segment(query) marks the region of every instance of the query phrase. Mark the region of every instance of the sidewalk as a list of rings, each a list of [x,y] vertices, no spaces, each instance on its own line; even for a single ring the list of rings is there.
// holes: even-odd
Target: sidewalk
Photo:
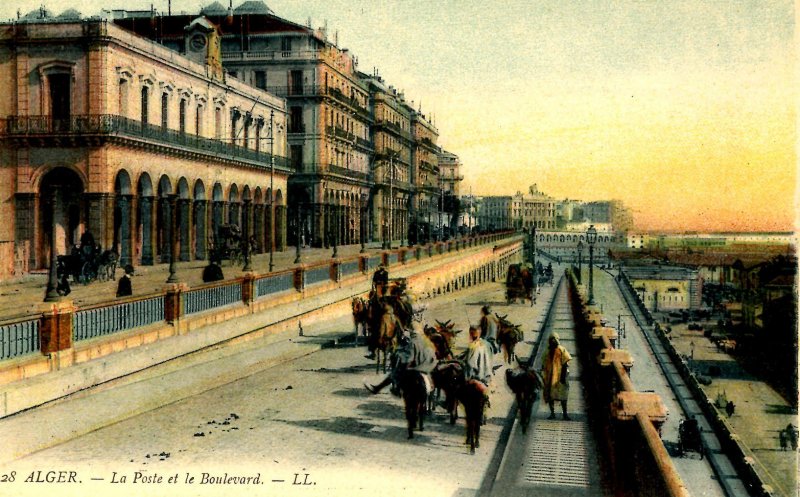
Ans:
[[[48,276],[46,272],[29,275],[22,281],[0,285],[0,321],[30,315],[39,315],[44,298]],[[71,299],[75,305],[82,306],[114,300],[118,281],[97,281],[85,285],[70,282],[72,291],[66,299]],[[150,294],[161,291],[169,275],[169,264],[162,263],[151,266],[136,266],[132,282],[134,296]],[[180,281],[186,283],[191,287],[202,284],[202,270],[209,263],[205,259],[176,263],[176,275]],[[295,267],[296,249],[289,246],[285,251],[273,253],[274,271],[279,271]],[[314,248],[302,249],[302,264],[310,264],[331,259],[332,249]],[[269,254],[259,254],[252,257],[253,271],[257,274],[268,274]],[[229,261],[224,261],[222,267],[226,281],[242,276],[241,266],[232,267]],[[359,255],[361,249],[360,245],[339,246],[337,256],[342,259]],[[368,256],[382,252],[380,243],[372,243],[367,246]],[[123,273],[122,267],[118,267],[116,273],[118,279]],[[392,247],[398,248],[399,243],[395,242]]]

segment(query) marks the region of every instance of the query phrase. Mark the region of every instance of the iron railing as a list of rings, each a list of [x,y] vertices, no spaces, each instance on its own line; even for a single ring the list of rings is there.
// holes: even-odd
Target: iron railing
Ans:
[[[344,262],[340,265],[340,273],[344,276],[352,274],[359,273],[359,261],[357,260],[350,261]]]
[[[39,318],[0,325],[0,360],[13,358],[40,351],[39,326]]]
[[[369,175],[368,173],[359,171],[352,170],[347,168],[330,164],[327,167],[328,172],[344,176],[352,177],[362,179],[368,179]]]
[[[310,285],[323,282],[330,281],[330,266],[326,265],[308,269],[303,272],[304,280],[304,287]]]
[[[237,281],[232,284],[188,291],[184,295],[183,303],[184,307],[184,315],[196,313],[205,311],[219,307],[242,302],[241,283]]]
[[[73,338],[75,342],[102,336],[162,321],[165,319],[164,308],[164,295],[114,305],[82,310],[75,312],[72,319]]]
[[[267,276],[256,280],[255,284],[256,290],[256,299],[272,294],[295,289],[294,284],[294,274],[291,272],[287,272],[279,274]]]
[[[175,130],[113,114],[93,114],[91,115],[77,115],[64,119],[56,119],[51,116],[9,116],[7,120],[6,134],[14,137],[48,135],[52,136],[113,135],[134,138],[142,138],[168,145],[186,147],[202,153],[227,156],[233,159],[241,159],[261,163],[265,168],[270,165],[272,156],[266,152]],[[289,168],[289,158],[275,155],[275,167]]]

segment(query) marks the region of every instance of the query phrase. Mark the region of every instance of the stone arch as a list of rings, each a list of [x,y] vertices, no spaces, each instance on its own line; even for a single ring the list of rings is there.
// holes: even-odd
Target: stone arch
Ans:
[[[138,208],[136,226],[137,254],[141,265],[152,265],[154,262],[154,219],[155,205],[154,198],[155,194],[151,178],[147,172],[141,173],[137,182],[137,188]]]
[[[69,167],[53,167],[41,176],[38,187],[39,191],[37,213],[34,218],[28,209],[37,203],[34,196],[29,201],[32,205],[22,205],[22,199],[17,201],[16,211],[18,226],[25,227],[38,224],[37,229],[30,230],[30,235],[25,236],[33,245],[32,256],[34,266],[38,269],[49,267],[51,263],[51,255],[67,255],[73,246],[78,244],[83,233],[88,232],[86,214],[87,203],[84,197],[84,183],[78,173]]]
[[[177,212],[175,217],[176,221],[176,226],[172,233],[172,236],[178,236],[176,241],[179,245],[179,260],[183,261],[187,261],[191,260],[191,255],[194,251],[194,230],[192,227],[193,220],[189,184],[185,177],[181,177],[178,181],[177,186],[177,191],[178,199],[176,205]]]
[[[238,185],[234,183],[229,187],[228,196],[228,215],[227,222],[230,224],[234,224],[241,227],[240,208],[240,197]]]
[[[114,185],[114,200],[113,223],[112,248],[119,256],[120,265],[132,264],[133,230],[133,221],[132,200],[133,202],[131,179],[129,173],[124,169],[120,169],[116,175]]]

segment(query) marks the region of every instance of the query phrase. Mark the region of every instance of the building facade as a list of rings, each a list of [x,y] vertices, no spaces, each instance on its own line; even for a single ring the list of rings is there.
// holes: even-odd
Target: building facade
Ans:
[[[0,223],[0,238],[14,241],[14,252],[23,262],[23,270],[49,267],[51,251],[67,255],[88,231],[102,248],[117,250],[122,263],[149,264],[167,260],[171,249],[169,232],[175,232],[179,260],[205,259],[221,225],[235,223],[255,238],[257,251],[286,246],[286,193],[289,173],[285,135],[270,136],[270,131],[286,125],[287,112],[285,100],[225,76],[220,61],[220,32],[204,19],[187,19],[181,28],[185,50],[180,54],[101,19],[82,20],[50,18],[0,25],[0,74],[8,97],[0,100],[0,115],[6,116],[2,130],[2,193],[0,213],[8,222]]]

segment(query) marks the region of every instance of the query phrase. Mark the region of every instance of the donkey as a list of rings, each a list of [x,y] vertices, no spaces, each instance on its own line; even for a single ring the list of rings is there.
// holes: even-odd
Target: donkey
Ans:
[[[426,413],[426,405],[428,396],[424,378],[420,372],[413,370],[405,370],[402,374],[399,383],[402,393],[404,401],[408,432],[408,439],[412,439],[415,426],[420,431],[424,431],[424,417]]]
[[[524,333],[521,329],[521,325],[516,325],[507,320],[507,316],[500,316],[496,314],[499,323],[497,339],[503,350],[504,359],[507,364],[511,364],[515,358],[515,346],[524,339]]]
[[[459,401],[464,407],[466,422],[466,444],[469,445],[471,454],[475,454],[475,448],[479,448],[480,428],[484,421],[484,411],[487,401],[487,387],[482,383],[476,380],[470,380],[461,384],[457,390],[456,395]]]
[[[530,419],[533,404],[538,397],[538,391],[543,387],[543,381],[540,375],[534,370],[530,369],[517,359],[519,369],[506,369],[506,383],[515,395],[517,404],[520,414],[520,423],[524,434]]]
[[[450,416],[450,423],[454,425],[458,417],[458,400],[456,395],[457,389],[465,383],[464,367],[459,361],[453,360],[452,361],[440,362],[431,374],[435,387],[437,391],[443,391],[445,395],[445,408]]]

